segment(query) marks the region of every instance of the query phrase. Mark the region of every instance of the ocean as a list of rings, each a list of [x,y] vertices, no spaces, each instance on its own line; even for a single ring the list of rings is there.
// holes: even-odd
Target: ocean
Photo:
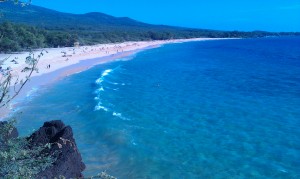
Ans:
[[[169,178],[173,179],[222,178],[300,178],[300,38],[295,37],[268,38],[207,41],[165,45],[161,47],[143,51],[119,61],[98,65],[88,70],[65,78],[51,85],[42,87],[26,97],[15,114],[19,120],[18,127],[21,135],[27,135],[42,125],[45,120],[62,120],[73,128],[76,141],[86,166],[85,176],[92,176],[104,171],[118,178]]]

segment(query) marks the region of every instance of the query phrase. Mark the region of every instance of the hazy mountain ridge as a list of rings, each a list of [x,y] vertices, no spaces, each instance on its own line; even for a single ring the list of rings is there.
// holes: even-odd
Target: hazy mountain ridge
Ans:
[[[1,10],[3,16],[0,21],[8,21],[41,27],[48,29],[53,29],[68,28],[72,29],[77,28],[83,28],[91,30],[103,30],[105,26],[116,27],[123,26],[142,28],[140,27],[155,28],[162,28],[162,26],[157,26],[148,24],[131,19],[127,17],[114,17],[103,13],[97,12],[92,12],[84,14],[73,14],[60,12],[32,5],[22,7],[21,5],[15,5],[9,2],[5,2],[0,4]]]

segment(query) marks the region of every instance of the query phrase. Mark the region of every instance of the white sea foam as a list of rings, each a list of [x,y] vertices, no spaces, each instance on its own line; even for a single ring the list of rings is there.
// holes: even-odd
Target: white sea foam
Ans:
[[[122,117],[122,114],[120,113],[113,112],[113,116],[120,117]]]
[[[101,77],[96,80],[96,84],[101,84],[103,82],[103,78]]]
[[[110,72],[114,71],[112,69],[108,69],[106,70],[102,73],[102,77],[107,76]]]
[[[109,73],[113,71],[112,69],[108,69],[104,71],[101,75],[101,77],[96,80],[96,84],[100,84],[104,81],[104,77],[108,75],[109,75]]]
[[[106,80],[105,82],[112,85],[118,85],[119,83],[108,81],[110,80]]]
[[[116,91],[120,89],[118,88],[110,88],[106,86],[105,89],[103,83],[105,80],[105,84],[110,83],[108,84],[119,85],[119,83],[114,82],[110,82],[110,81],[106,79],[106,75],[107,76],[116,69],[120,67],[118,67],[114,69],[108,69],[104,71],[101,75],[95,82],[97,84],[98,88],[99,89],[95,90],[95,94],[98,95],[94,98],[98,103],[95,107],[95,111],[97,111],[102,110],[107,112],[110,111],[109,109],[104,106],[103,107],[102,101],[100,96],[104,94],[102,92],[106,90],[112,90]],[[113,112],[112,115],[119,118],[123,120],[130,120],[128,119],[124,117],[123,117],[121,113]],[[125,85],[125,83],[120,84],[123,85]]]
[[[126,121],[131,120],[125,117],[123,117],[121,113],[113,112],[112,115],[119,118],[123,120],[128,120]]]
[[[95,94],[99,94],[101,92],[100,88],[96,90],[95,93]]]
[[[95,111],[103,110],[107,112],[109,110],[107,108],[98,104],[99,105],[95,106]]]

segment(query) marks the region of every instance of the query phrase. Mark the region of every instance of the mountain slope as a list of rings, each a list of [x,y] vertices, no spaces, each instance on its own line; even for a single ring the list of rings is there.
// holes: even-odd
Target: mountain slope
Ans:
[[[176,29],[178,28],[163,26],[157,26],[144,23],[136,21],[132,19],[124,17],[120,18],[115,17],[101,13],[95,12],[84,14],[76,14],[64,13],[40,7],[32,5],[22,7],[21,5],[15,5],[9,2],[0,3],[0,7],[1,11],[4,15],[0,20],[1,21],[8,20],[12,22],[20,23],[42,27],[48,29],[76,29],[99,30],[107,30],[107,28],[114,28],[112,29],[121,28],[136,28],[141,29],[145,28],[156,29],[158,28],[163,29]]]

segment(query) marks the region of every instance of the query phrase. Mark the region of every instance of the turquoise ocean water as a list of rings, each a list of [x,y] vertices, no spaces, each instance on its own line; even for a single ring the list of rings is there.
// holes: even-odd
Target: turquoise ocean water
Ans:
[[[18,126],[21,134],[25,135],[42,125],[43,121],[60,119],[72,126],[79,149],[87,166],[85,176],[91,176],[103,171],[120,178],[260,178],[300,178],[300,38],[270,38],[211,41],[166,45],[162,47],[140,52],[128,60],[99,65],[88,70],[65,78],[50,86],[42,88],[27,98],[21,105]]]

